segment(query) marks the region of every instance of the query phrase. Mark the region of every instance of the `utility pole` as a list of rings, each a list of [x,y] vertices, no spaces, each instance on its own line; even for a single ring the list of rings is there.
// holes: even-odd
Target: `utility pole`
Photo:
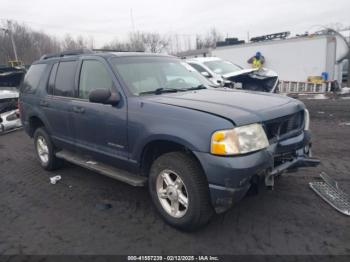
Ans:
[[[348,62],[347,79],[347,87],[350,87],[350,76],[349,78],[350,74],[350,27],[347,28],[347,29],[349,32],[349,36],[346,40],[348,44],[349,48],[347,58]]]
[[[132,26],[132,30],[134,34],[135,32],[135,25],[134,20],[132,7],[130,10],[130,17]]]
[[[179,47],[179,43],[178,34],[175,35],[176,42],[176,46],[177,52],[180,52]]]
[[[7,31],[9,35],[12,45],[15,58],[16,61],[18,61],[18,58],[17,51],[13,35],[12,30],[12,24],[10,20],[8,20],[7,23],[8,27]]]
[[[348,68],[347,72],[348,70],[347,75],[347,87],[350,87],[350,50],[349,50],[347,58],[348,62]]]

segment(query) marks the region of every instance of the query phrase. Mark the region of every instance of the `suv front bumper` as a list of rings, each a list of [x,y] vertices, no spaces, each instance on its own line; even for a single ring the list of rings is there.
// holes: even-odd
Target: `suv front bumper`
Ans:
[[[198,152],[193,152],[199,160],[207,177],[212,204],[218,214],[227,210],[235,203],[243,198],[251,186],[251,181],[254,176],[265,176],[265,181],[266,185],[273,185],[273,177],[289,169],[301,167],[316,166],[319,164],[319,160],[310,156],[311,138],[309,131],[304,131],[297,136],[286,139],[270,145],[269,147],[263,150],[256,152],[240,156],[229,157],[217,156],[208,153]]]

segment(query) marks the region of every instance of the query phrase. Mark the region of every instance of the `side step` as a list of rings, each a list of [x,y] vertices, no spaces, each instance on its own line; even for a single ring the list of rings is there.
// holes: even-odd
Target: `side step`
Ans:
[[[142,176],[136,175],[127,171],[115,168],[115,167],[98,162],[92,160],[80,155],[64,150],[63,150],[56,153],[56,157],[60,158],[72,163],[96,172],[109,177],[113,178],[134,186],[144,186],[148,178]]]

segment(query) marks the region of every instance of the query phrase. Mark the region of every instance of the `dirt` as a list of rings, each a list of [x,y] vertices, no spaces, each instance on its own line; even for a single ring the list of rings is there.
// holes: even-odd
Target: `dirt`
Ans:
[[[318,168],[302,169],[294,173],[287,173],[278,180],[273,191],[263,190],[257,195],[250,195],[224,215],[216,216],[207,227],[193,233],[181,232],[165,224],[157,214],[152,204],[146,188],[135,188],[70,164],[55,172],[47,172],[42,170],[35,157],[33,143],[22,130],[0,136],[0,255],[9,254],[191,254],[253,254],[350,255],[350,218],[338,212],[326,203],[309,188],[308,182],[318,180],[319,173],[323,171],[338,181],[343,190],[350,194],[350,125],[340,124],[350,122],[350,100],[303,100],[310,110],[313,135],[313,154],[321,159],[322,163]],[[49,176],[62,175],[62,180],[53,185],[49,183]]]

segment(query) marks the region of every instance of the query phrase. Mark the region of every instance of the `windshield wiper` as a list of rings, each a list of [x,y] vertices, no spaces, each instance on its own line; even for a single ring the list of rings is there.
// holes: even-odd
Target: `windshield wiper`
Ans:
[[[157,88],[157,89],[150,91],[141,92],[139,93],[140,95],[149,94],[154,94],[158,95],[164,93],[174,93],[180,91],[179,89],[167,88]]]
[[[199,85],[194,87],[186,88],[177,88],[179,89],[173,88],[158,88],[154,90],[150,91],[147,91],[139,93],[140,95],[149,94],[154,94],[158,95],[164,93],[173,93],[187,91],[197,90],[204,89],[208,89],[202,84]]]
[[[207,89],[207,87],[202,84],[199,85],[194,87],[193,87],[182,89],[181,90],[181,91],[185,91],[196,90]]]

